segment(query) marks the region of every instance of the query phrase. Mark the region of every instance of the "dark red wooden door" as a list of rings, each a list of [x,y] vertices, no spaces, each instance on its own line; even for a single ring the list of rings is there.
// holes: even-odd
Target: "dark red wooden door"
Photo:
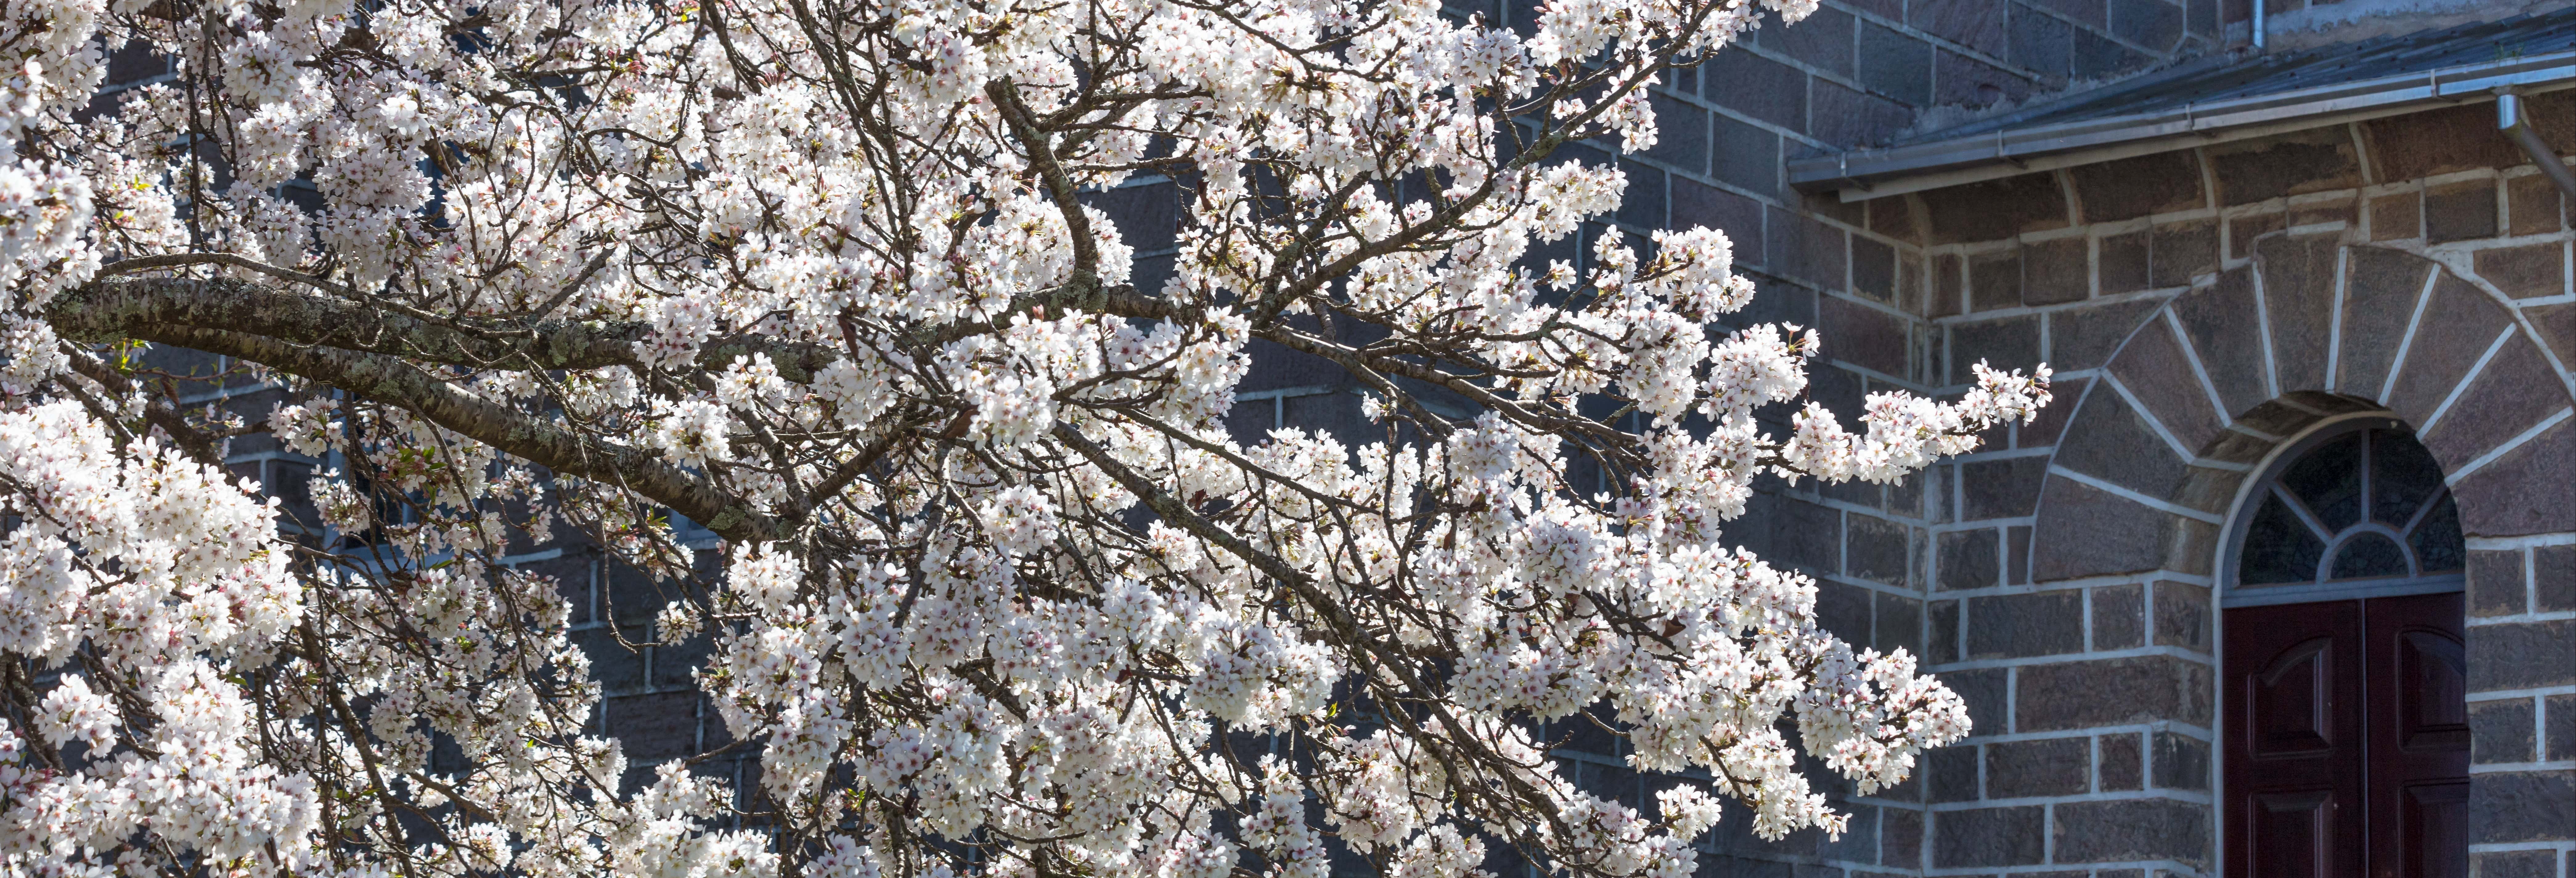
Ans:
[[[2228,609],[2225,650],[2227,875],[2260,878],[2445,878],[2466,875],[2464,816],[2468,760],[2460,595],[2451,594]]]

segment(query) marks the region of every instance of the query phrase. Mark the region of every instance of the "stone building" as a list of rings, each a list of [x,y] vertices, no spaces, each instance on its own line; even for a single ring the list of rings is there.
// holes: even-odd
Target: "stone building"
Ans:
[[[2056,368],[2059,402],[2036,423],[1995,431],[1985,448],[1898,486],[1770,486],[1732,538],[1816,576],[1830,626],[1852,642],[1912,650],[1971,704],[1974,736],[1930,755],[1911,783],[1867,797],[1837,795],[1852,831],[1763,842],[1722,821],[1704,859],[1703,876],[2456,876],[2576,878],[2576,307],[2568,200],[2540,165],[2576,152],[2576,10],[2553,0],[1944,0],[1830,0],[1802,25],[1765,28],[1656,95],[1662,142],[1639,155],[1580,154],[1626,168],[1633,188],[1616,220],[1546,256],[1581,260],[1592,236],[1701,224],[1726,230],[1762,292],[1742,319],[1820,326],[1828,342],[1812,393],[1846,414],[1872,389],[1957,393],[1972,362]],[[645,579],[576,546],[514,559],[570,584],[576,622],[610,694],[599,721],[640,763],[706,753],[724,739],[690,680],[704,646],[642,647],[662,598]],[[1264,350],[1232,416],[1245,436],[1288,425],[1358,430],[1360,400],[1338,367]],[[1168,264],[1174,215],[1169,189],[1143,185],[1101,194],[1138,249],[1140,279]],[[1609,743],[1559,752],[1584,785],[1642,802],[1650,786]],[[308,462],[245,441],[237,464],[293,497]],[[1532,0],[1452,3],[1506,24],[1532,21]],[[2545,156],[2499,129],[2499,94],[2511,94]]]

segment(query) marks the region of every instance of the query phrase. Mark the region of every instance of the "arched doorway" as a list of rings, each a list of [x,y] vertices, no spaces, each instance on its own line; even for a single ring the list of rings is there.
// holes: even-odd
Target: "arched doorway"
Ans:
[[[2284,447],[2260,471],[2230,517],[2223,577],[2222,718],[2226,875],[2268,878],[2406,878],[2467,875],[2470,742],[2462,596],[2465,547],[2457,512],[2438,463],[2404,424],[2382,414],[2330,421]]]

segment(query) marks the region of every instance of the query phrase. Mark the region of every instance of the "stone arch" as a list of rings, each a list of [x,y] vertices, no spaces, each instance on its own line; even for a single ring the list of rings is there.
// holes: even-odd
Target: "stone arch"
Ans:
[[[2418,253],[2348,242],[2338,235],[2271,235],[2256,242],[2251,261],[2218,273],[2156,308],[2137,325],[2077,398],[2043,480],[2029,562],[2034,583],[2156,572],[2212,578],[2225,523],[2242,485],[2274,451],[2324,419],[2357,412],[2383,411],[2412,427],[2442,465],[2460,505],[2463,532],[2473,538],[2576,531],[2576,506],[2564,494],[2576,469],[2576,388],[2565,361],[2491,285]]]

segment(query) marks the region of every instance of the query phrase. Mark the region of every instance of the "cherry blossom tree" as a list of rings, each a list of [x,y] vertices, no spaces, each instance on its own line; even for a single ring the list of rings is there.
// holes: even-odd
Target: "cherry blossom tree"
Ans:
[[[1818,628],[1812,581],[1727,546],[1758,476],[1890,482],[2047,403],[2047,376],[1989,372],[1955,399],[1872,394],[1853,431],[1810,402],[1774,437],[1754,411],[1798,404],[1819,338],[1799,326],[1714,327],[1753,294],[1716,230],[1595,236],[1580,267],[1531,255],[1617,208],[1627,182],[1615,166],[1569,160],[1568,143],[1654,144],[1647,89],[1756,27],[1794,23],[1814,0],[1551,0],[1516,30],[1420,0],[551,0],[0,0],[0,282],[7,296],[0,374],[0,652],[0,869],[12,874],[1324,876],[1336,856],[1405,876],[1469,876],[1508,849],[1561,875],[1688,875],[1695,837],[1723,818],[1767,836],[1845,822],[1795,767],[1802,752],[1866,793],[1903,779],[1920,751],[1966,733],[1961,701],[1899,652],[1858,651]],[[665,764],[642,789],[619,789],[627,757],[589,723],[600,696],[554,583],[495,562],[514,548],[578,537],[681,585],[656,630],[718,644],[697,680],[760,770],[747,791]],[[1279,430],[1248,444],[1223,429],[1255,340],[1336,365],[1369,394],[1365,436]],[[212,353],[286,384],[289,403],[248,422],[186,407],[135,364],[149,346]],[[313,489],[334,541],[279,535],[275,502],[221,468],[228,440],[253,430],[334,466]],[[1573,722],[1623,737],[1635,768],[1705,776],[1638,804],[1591,796],[1554,769],[1549,732]],[[1098,192],[1151,183],[1179,202],[1177,257],[1156,284],[1136,284],[1132,220],[1093,207]],[[171,76],[102,96],[106,58],[121,51],[166,59]],[[674,515],[722,537],[722,576],[693,578]],[[443,739],[466,768],[432,768]]]

